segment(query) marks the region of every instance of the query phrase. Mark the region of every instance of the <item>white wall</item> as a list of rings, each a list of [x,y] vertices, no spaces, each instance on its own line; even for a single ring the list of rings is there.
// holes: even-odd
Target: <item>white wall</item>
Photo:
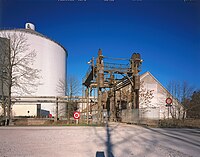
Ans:
[[[35,105],[13,105],[12,110],[13,110],[12,115],[13,116],[37,116],[37,106]],[[28,112],[29,110],[29,114]]]
[[[40,80],[41,84],[38,87],[37,91],[31,95],[35,96],[58,96],[65,95],[65,92],[61,93],[57,91],[57,88],[59,80],[65,80],[66,78],[66,53],[64,49],[61,46],[54,42],[46,38],[39,36],[35,34],[31,34],[23,31],[17,30],[16,31],[12,30],[9,30],[5,31],[0,31],[1,32],[14,33],[25,33],[28,40],[27,41],[29,45],[29,51],[33,51],[34,49],[37,54],[33,67],[37,69],[41,70],[40,76],[41,75]],[[13,107],[16,116],[17,115],[26,115],[28,110],[29,110],[34,113],[35,109],[35,108],[29,106],[25,107],[23,112],[22,106],[17,105]],[[49,103],[47,104],[42,104],[41,107],[42,109],[50,111],[51,114],[55,115],[55,108],[56,108],[55,104],[51,104]]]
[[[35,60],[35,65],[34,65],[36,68],[41,70],[41,76],[42,80],[41,83],[42,83],[38,88],[38,90],[35,95],[40,96],[60,96],[65,95],[65,93],[61,93],[57,91],[57,87],[59,82],[59,80],[65,80],[66,76],[66,67],[65,69],[66,63],[66,53],[61,46],[60,46],[52,41],[49,40],[36,35],[28,34],[27,33],[28,40],[30,44],[31,49],[35,49],[37,53],[36,62]],[[49,104],[51,103],[45,104],[45,103],[41,105],[42,109],[50,111],[51,114],[55,115],[56,111],[56,107],[55,104]]]
[[[149,106],[151,106],[154,108],[148,108],[149,111],[145,113],[149,117],[155,117],[153,118],[158,117],[159,119],[172,118],[172,115],[177,118],[178,118],[178,113],[177,108],[180,108],[181,111],[183,108],[177,100],[171,97],[173,96],[156,80],[149,72],[147,72],[141,76],[141,82],[144,81],[144,86],[146,89],[147,90],[153,90],[153,96],[154,96],[151,100],[151,102]],[[166,107],[166,102],[165,102],[168,97],[172,98],[172,99],[173,101],[171,109],[168,110],[168,107]],[[143,108],[144,107],[141,103],[139,108]],[[159,110],[159,112],[156,111]],[[181,114],[182,116],[182,113]],[[158,115],[155,115],[156,114]]]

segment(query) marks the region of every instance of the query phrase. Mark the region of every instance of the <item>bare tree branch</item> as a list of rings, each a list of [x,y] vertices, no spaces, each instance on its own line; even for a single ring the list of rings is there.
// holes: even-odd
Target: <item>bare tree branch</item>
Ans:
[[[194,90],[195,89],[191,86],[185,81],[181,83],[178,81],[170,81],[167,87],[168,90],[172,95],[175,99],[183,105],[183,109],[180,105],[174,104],[173,104],[175,107],[174,112],[171,112],[172,117],[177,117],[173,114],[177,114],[175,113],[178,112],[178,118],[179,120],[182,113],[182,119],[186,118],[185,117],[186,110],[190,109],[189,108],[189,101]]]
[[[20,95],[32,94],[36,92],[37,88],[40,83],[40,70],[33,67],[34,61],[35,61],[36,53],[34,50],[29,50],[29,45],[27,41],[28,40],[25,34],[21,32],[14,32],[10,33],[5,31],[0,33],[0,36],[5,38],[10,39],[10,54],[7,54],[9,62],[8,61],[9,64],[5,66],[5,67],[8,72],[8,74],[5,83],[8,86],[9,90],[8,101],[8,115],[10,120],[11,102],[11,94]]]
[[[81,86],[77,78],[72,76],[71,76],[67,79],[69,80],[60,79],[57,85],[57,89],[56,89],[58,93],[62,94],[64,93],[66,93],[64,94],[68,96],[68,101],[70,102],[66,103],[66,112],[68,120],[68,122],[71,116],[72,116],[74,111],[77,110],[77,103],[74,103],[72,99],[74,97],[72,96],[77,96],[80,92]]]

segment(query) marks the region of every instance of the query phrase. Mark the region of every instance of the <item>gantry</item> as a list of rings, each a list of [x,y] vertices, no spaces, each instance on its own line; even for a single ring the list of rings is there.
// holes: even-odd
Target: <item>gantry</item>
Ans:
[[[109,96],[115,98],[115,92],[128,85],[131,84],[131,101],[132,103],[131,108],[134,109],[138,109],[139,107],[139,99],[140,79],[139,72],[141,71],[141,67],[142,61],[141,57],[139,53],[133,53],[130,59],[120,58],[111,58],[109,59],[116,60],[120,60],[127,63],[123,64],[106,62],[104,60],[110,57],[103,56],[102,51],[103,50],[99,49],[97,58],[96,59],[92,58],[89,63],[90,63],[89,69],[84,79],[83,80],[83,84],[86,88],[86,98],[88,98],[87,107],[87,118],[88,116],[89,94],[92,89],[97,89],[97,107],[98,105],[97,114],[97,119],[100,124],[102,121],[102,113],[103,109],[102,104],[102,90],[105,89],[109,89]],[[114,99],[114,101],[110,102],[110,108],[109,106],[110,113],[108,114],[109,116],[110,121],[114,121],[116,118],[114,109],[116,105],[115,102],[116,102]],[[117,75],[121,75],[120,79],[115,76]]]

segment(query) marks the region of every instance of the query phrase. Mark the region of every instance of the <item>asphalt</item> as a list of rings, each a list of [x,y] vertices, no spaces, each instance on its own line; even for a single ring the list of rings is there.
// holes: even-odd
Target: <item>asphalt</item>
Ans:
[[[81,126],[77,127],[73,126],[71,127],[67,126],[63,127],[0,127],[0,156],[3,157],[70,157],[187,157],[191,156],[198,157],[200,156],[200,129],[194,129],[180,128],[182,129],[167,128],[163,129],[159,128],[147,128],[139,126],[116,123],[110,123],[105,127],[89,127]]]

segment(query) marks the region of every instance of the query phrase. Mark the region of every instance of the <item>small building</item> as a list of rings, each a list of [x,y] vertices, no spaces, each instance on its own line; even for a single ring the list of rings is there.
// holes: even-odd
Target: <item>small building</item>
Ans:
[[[169,93],[167,89],[149,72],[146,72],[140,76],[141,83],[140,94],[140,107],[142,114],[143,112],[142,116],[152,119],[162,119],[175,117],[173,118],[179,118],[182,116],[183,110],[184,109],[180,102]],[[166,100],[167,98],[171,98],[172,100],[171,106],[166,104]],[[148,99],[147,101],[145,100]]]
[[[149,72],[146,72],[140,76],[140,81],[139,102],[139,109],[131,109],[131,103],[128,103],[127,99],[123,99],[123,102],[125,106],[121,106],[122,111],[121,113],[122,121],[132,121],[137,120],[138,114],[140,120],[146,119],[155,120],[170,118],[177,118],[177,119],[183,116],[184,109],[180,102],[170,94],[166,88]],[[129,83],[129,85],[123,88],[121,92],[125,91],[125,93],[127,93],[131,91],[131,86]],[[172,100],[172,103],[169,105],[166,104],[166,99],[169,98]]]

